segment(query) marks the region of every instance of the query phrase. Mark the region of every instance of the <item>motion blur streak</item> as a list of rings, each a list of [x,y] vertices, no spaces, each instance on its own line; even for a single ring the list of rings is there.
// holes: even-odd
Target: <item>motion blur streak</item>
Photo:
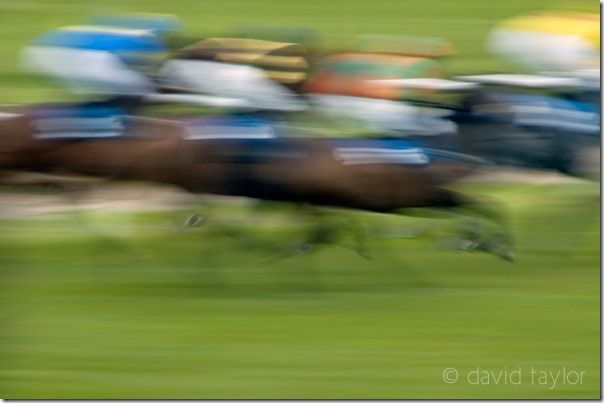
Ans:
[[[600,89],[600,15],[592,1],[516,0],[496,3],[471,0],[383,1],[172,0],[104,0],[96,3],[71,0],[0,1],[0,257],[0,397],[12,399],[357,399],[511,399],[595,399],[600,397]]]

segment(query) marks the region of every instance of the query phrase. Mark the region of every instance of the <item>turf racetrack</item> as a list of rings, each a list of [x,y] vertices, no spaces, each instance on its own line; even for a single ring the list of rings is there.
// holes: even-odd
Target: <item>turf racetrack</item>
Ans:
[[[365,260],[346,248],[329,247],[310,255],[290,258],[266,264],[266,250],[251,248],[212,225],[184,232],[179,225],[190,211],[113,213],[108,210],[4,221],[1,246],[2,366],[0,373],[0,394],[6,398],[391,398],[512,397],[598,398],[599,392],[599,239],[598,192],[596,184],[464,185],[501,200],[511,215],[511,225],[516,235],[518,260],[511,264],[486,255],[446,251],[436,246],[431,238],[370,241],[373,260]],[[283,245],[299,231],[300,223],[285,220],[286,212],[254,213],[232,204],[214,212],[222,223],[274,245]],[[362,215],[365,222],[403,229],[432,227],[432,220],[391,218],[379,215]],[[580,384],[574,378],[539,381],[539,371],[584,371]],[[455,383],[444,382],[442,372],[451,367],[460,373]],[[473,371],[493,373],[478,384]],[[504,370],[510,376],[497,377]]]

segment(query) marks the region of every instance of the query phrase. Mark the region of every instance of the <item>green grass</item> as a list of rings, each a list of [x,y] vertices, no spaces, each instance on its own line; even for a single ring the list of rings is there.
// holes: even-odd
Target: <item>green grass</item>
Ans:
[[[516,236],[518,259],[513,265],[490,256],[441,250],[428,239],[372,241],[373,260],[364,260],[345,248],[330,247],[311,255],[265,264],[265,255],[211,231],[212,226],[184,232],[177,226],[187,212],[108,213],[62,214],[47,218],[3,221],[1,310],[2,314],[0,396],[7,398],[466,398],[597,398],[599,394],[599,246],[598,191],[594,184],[542,185],[492,185],[474,186],[474,190],[503,200]],[[281,245],[301,226],[274,212],[243,221],[248,211],[229,206],[214,213],[221,222],[230,222],[245,232]],[[470,385],[464,375],[478,367],[487,371],[522,370],[521,385]],[[530,379],[530,369],[556,371],[565,369],[585,372],[581,384],[539,385]],[[404,228],[428,222],[377,215],[361,215],[367,223]],[[463,375],[455,385],[442,382],[442,371],[454,367]]]

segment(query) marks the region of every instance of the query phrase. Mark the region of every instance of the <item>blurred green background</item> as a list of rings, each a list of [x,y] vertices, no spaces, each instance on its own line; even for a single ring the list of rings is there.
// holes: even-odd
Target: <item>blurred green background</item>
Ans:
[[[457,253],[438,249],[429,238],[371,241],[374,258],[366,261],[347,249],[332,247],[313,254],[266,264],[264,255],[206,227],[184,232],[179,225],[191,210],[153,213],[88,212],[2,220],[0,252],[0,315],[0,397],[10,398],[599,398],[599,339],[599,195],[596,183],[464,185],[470,190],[499,199],[508,210],[516,237],[518,260],[513,265],[486,255]],[[509,67],[483,52],[484,35],[499,20],[531,10],[560,7],[598,12],[597,2],[555,3],[540,0],[495,2],[464,1],[276,1],[262,0],[180,1],[138,0],[93,2],[85,1],[1,0],[0,5],[0,103],[56,100],[66,95],[61,90],[18,73],[17,53],[30,39],[52,27],[78,23],[91,14],[136,11],[174,13],[182,18],[189,32],[205,36],[246,23],[315,28],[327,44],[345,44],[357,33],[371,32],[439,36],[450,38],[459,53],[445,63],[453,74],[502,70]],[[275,212],[239,221],[233,217],[250,214],[246,208],[234,206],[216,212],[220,217],[254,238],[278,245],[299,227]],[[443,369],[455,368],[463,374],[478,367],[490,371],[523,369],[522,384],[472,385],[462,380],[450,385],[442,380]],[[563,368],[586,372],[580,384],[537,385],[530,380],[530,367],[555,372]],[[432,223],[358,213],[368,223],[405,228]]]
[[[2,313],[0,395],[5,398],[506,398],[597,398],[599,394],[599,197],[596,183],[537,184],[464,185],[467,190],[501,200],[509,214],[517,245],[517,262],[509,263],[488,255],[456,252],[439,249],[431,238],[376,240],[369,242],[373,258],[367,261],[348,249],[334,246],[313,253],[268,263],[266,251],[245,247],[246,243],[223,235],[219,225],[184,231],[181,224],[190,211],[122,213],[105,211],[50,215],[46,218],[4,220],[1,245]],[[260,215],[239,205],[216,207],[210,218],[277,247],[287,245],[302,225],[283,212],[273,211]],[[491,371],[522,369],[521,385],[472,385],[462,379],[453,385],[442,381],[442,371],[454,367],[463,374],[478,367]],[[586,372],[580,384],[539,385],[530,380],[530,368],[555,372],[564,369]],[[404,230],[435,225],[432,221],[357,213],[365,222],[385,228]]]

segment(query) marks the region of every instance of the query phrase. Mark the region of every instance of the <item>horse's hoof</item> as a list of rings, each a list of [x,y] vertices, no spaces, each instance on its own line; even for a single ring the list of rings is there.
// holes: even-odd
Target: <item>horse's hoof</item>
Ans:
[[[371,254],[367,248],[361,247],[362,248],[357,248],[356,251],[358,255],[365,259],[370,260],[372,259],[372,255]]]
[[[190,216],[185,220],[185,225],[187,228],[191,228],[198,227],[201,225],[204,220],[205,219],[201,216],[197,214],[194,214]]]
[[[492,254],[509,262],[513,262],[515,259],[515,255],[512,249],[501,244],[502,243],[488,242],[484,242],[476,249]]]
[[[502,256],[506,261],[513,262],[515,261],[515,254],[513,252],[509,251],[503,254],[505,255]]]
[[[463,238],[452,238],[441,242],[441,246],[447,249],[469,252],[476,250],[480,246],[479,242]]]
[[[515,260],[515,253],[511,250],[507,249],[509,250],[506,250],[495,252],[495,255],[509,262],[514,262]]]

